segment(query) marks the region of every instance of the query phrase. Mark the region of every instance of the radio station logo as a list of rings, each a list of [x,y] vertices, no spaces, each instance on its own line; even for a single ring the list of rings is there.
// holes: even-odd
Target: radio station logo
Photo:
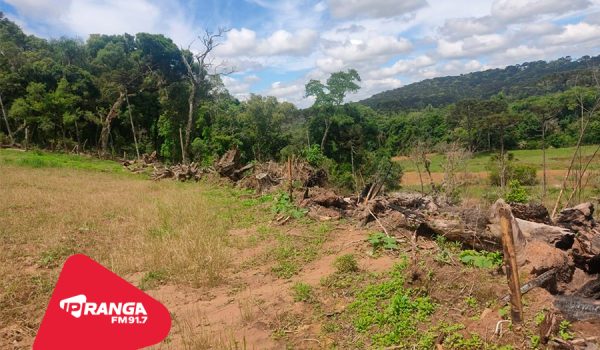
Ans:
[[[68,298],[62,299],[59,303],[60,308],[71,314],[74,318],[80,318],[82,315],[87,316],[110,316],[111,323],[128,324],[143,324],[147,322],[148,318],[148,314],[142,302],[102,302],[98,303],[92,302],[88,302],[86,295],[82,294]]]

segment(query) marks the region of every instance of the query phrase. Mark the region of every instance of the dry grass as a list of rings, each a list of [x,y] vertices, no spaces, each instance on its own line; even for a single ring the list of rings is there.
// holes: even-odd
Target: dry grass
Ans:
[[[9,332],[32,336],[36,330],[64,260],[73,253],[84,253],[121,275],[155,272],[167,278],[169,282],[194,286],[213,286],[221,282],[231,259],[228,232],[229,228],[249,224],[252,220],[252,208],[242,208],[232,190],[224,188],[215,189],[206,184],[165,182],[157,183],[129,176],[79,170],[47,168],[28,168],[0,165],[0,280],[0,336]]]

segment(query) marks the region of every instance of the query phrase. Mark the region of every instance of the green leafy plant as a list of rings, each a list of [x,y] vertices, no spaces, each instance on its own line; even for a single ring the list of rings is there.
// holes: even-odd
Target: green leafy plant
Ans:
[[[527,189],[522,186],[518,180],[511,180],[509,183],[509,191],[506,196],[506,201],[510,203],[526,203],[529,199],[529,195]]]
[[[536,326],[540,326],[544,321],[546,318],[545,310],[543,310],[539,312],[534,316],[534,322]]]
[[[312,288],[309,284],[301,282],[297,282],[292,286],[292,290],[294,301],[299,302],[299,301],[306,302],[311,301],[312,299]]]
[[[371,245],[374,253],[380,249],[396,250],[398,247],[397,240],[393,237],[387,235],[382,232],[377,232],[369,235],[367,240]]]
[[[353,254],[346,254],[337,257],[334,262],[333,265],[338,273],[344,273],[355,272],[359,270],[357,262]]]
[[[302,151],[302,155],[309,164],[313,166],[320,166],[324,162],[325,158],[319,146],[319,145],[314,144],[309,147],[304,148]]]
[[[358,332],[371,334],[372,345],[377,348],[395,345],[414,347],[412,346],[420,341],[422,335],[419,331],[419,326],[430,321],[430,317],[436,309],[436,304],[421,290],[406,288],[404,274],[407,266],[405,258],[402,263],[396,264],[389,273],[387,280],[373,284],[369,284],[359,291],[354,302],[348,306],[347,311],[355,328]]]
[[[530,339],[530,344],[533,349],[538,349],[541,343],[541,339],[539,335],[532,335]]]
[[[288,193],[281,193],[274,199],[274,203],[271,210],[275,213],[281,214],[288,215],[296,219],[304,217],[308,211],[308,210],[296,207],[293,203]]]
[[[559,324],[559,330],[558,335],[559,333],[560,338],[566,341],[570,340],[574,338],[574,334],[573,334],[570,329],[571,325],[570,321],[564,320]]]
[[[468,266],[476,267],[481,268],[495,268],[501,266],[502,262],[502,254],[498,252],[489,252],[483,251],[479,252],[474,250],[463,250],[459,255],[459,260],[464,264]]]

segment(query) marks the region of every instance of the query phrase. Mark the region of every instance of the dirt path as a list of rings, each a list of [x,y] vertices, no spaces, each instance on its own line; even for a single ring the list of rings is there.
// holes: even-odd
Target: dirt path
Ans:
[[[359,256],[359,265],[363,271],[380,272],[390,269],[396,259],[387,255],[374,258],[365,255],[367,231],[356,229],[348,225],[338,225],[331,233],[321,250],[322,254],[318,259],[305,265],[299,274],[289,279],[276,278],[271,271],[272,263],[251,265],[247,267],[252,258],[264,253],[265,247],[240,249],[234,253],[235,261],[226,284],[212,289],[197,289],[172,285],[165,285],[148,293],[164,303],[174,316],[173,328],[170,337],[172,341],[158,345],[156,349],[174,349],[233,348],[238,347],[252,349],[280,349],[285,347],[284,342],[277,339],[278,329],[285,335],[294,337],[302,348],[320,347],[317,340],[321,331],[319,322],[311,318],[312,313],[311,306],[302,302],[294,302],[290,288],[297,282],[307,283],[315,288],[323,278],[334,273],[333,260],[341,254],[353,253]],[[238,230],[233,234],[239,239],[245,235]],[[244,230],[246,235],[251,235],[253,229]],[[328,302],[335,302],[332,297]]]

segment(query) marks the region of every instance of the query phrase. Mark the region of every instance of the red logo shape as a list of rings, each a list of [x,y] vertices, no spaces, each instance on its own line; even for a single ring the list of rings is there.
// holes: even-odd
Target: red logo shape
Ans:
[[[168,335],[171,325],[171,318],[169,312],[162,304],[90,258],[81,254],[70,256],[65,262],[33,346],[33,350],[74,349],[137,349],[158,343]]]

